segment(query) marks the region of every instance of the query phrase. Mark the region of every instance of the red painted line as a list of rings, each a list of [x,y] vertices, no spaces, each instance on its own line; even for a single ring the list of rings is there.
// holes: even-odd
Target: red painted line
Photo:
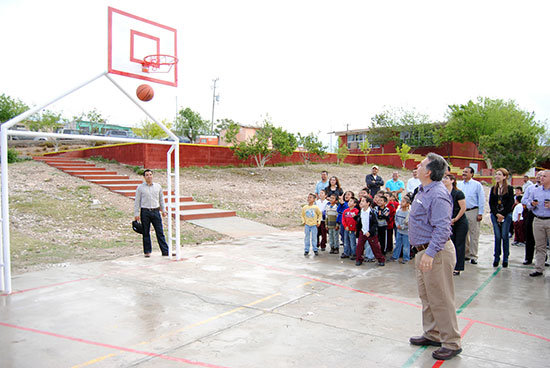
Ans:
[[[465,326],[461,332],[461,338],[463,338],[470,329],[476,322],[472,320],[469,320],[468,324]],[[438,368],[442,366],[445,361],[443,360],[439,360],[431,367],[434,368]]]
[[[6,323],[0,322],[0,325],[3,326],[44,335],[54,337],[82,343],[126,352],[143,355],[162,359],[179,362],[210,368],[229,368],[227,367],[196,361],[194,361],[183,358],[176,357],[144,351],[98,342],[88,340],[59,334],[51,332],[38,330],[31,328],[14,325]]]
[[[523,331],[505,327],[486,322],[471,319],[465,318],[463,318],[471,321],[474,323],[476,323],[499,329],[532,337],[548,342],[550,342],[550,338],[538,335]]]

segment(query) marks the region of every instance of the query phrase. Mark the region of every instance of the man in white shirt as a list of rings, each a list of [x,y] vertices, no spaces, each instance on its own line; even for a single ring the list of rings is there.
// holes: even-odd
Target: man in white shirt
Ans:
[[[143,227],[143,247],[145,257],[150,257],[152,250],[150,231],[150,225],[152,224],[155,230],[157,240],[163,256],[169,256],[169,248],[166,242],[162,225],[162,218],[165,214],[165,206],[163,196],[163,191],[161,185],[157,183],[153,183],[153,172],[147,168],[143,174],[146,181],[137,187],[134,206],[134,214],[136,222],[141,220]]]
[[[417,175],[417,169],[415,168],[412,172],[413,177],[407,181],[407,185],[406,192],[409,193],[414,193],[414,190],[421,184],[420,180]]]
[[[524,193],[525,193],[527,188],[532,185],[533,185],[533,183],[530,179],[528,175],[524,175],[523,179],[524,183],[522,186],[523,192]]]
[[[458,188],[464,192],[466,199],[466,210],[465,214],[468,220],[468,231],[466,239],[466,260],[470,259],[472,264],[477,264],[478,252],[478,245],[480,233],[480,224],[484,212],[485,196],[483,188],[481,183],[473,179],[474,173],[474,169],[470,167],[466,167],[462,173],[463,181],[457,183]]]

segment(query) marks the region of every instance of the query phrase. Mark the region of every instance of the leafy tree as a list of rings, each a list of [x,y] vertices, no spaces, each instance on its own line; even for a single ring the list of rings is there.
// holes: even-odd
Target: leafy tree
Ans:
[[[0,124],[10,120],[15,117],[21,114],[29,109],[29,107],[19,99],[14,99],[9,96],[2,94],[0,97]]]
[[[533,137],[536,142],[545,130],[534,120],[534,114],[521,110],[513,100],[507,101],[478,97],[477,102],[470,101],[463,105],[450,105],[448,113],[448,123],[441,129],[440,141],[474,142],[479,152],[483,155],[488,167],[492,168],[494,159],[500,160],[502,156],[495,150],[495,139],[504,136],[514,138],[512,132],[520,131]],[[505,142],[502,142],[503,151]]]
[[[420,113],[414,110],[406,110],[402,108],[387,109],[376,115],[371,120],[371,127],[367,134],[373,143],[383,145],[392,141],[398,146],[406,143],[411,147],[421,147],[434,145],[434,133],[437,127],[433,123],[428,115]]]
[[[349,154],[349,150],[346,144],[344,144],[342,139],[340,136],[338,139],[337,159],[337,164],[340,165],[340,163],[344,161],[345,159]]]
[[[409,158],[410,157],[408,153],[410,150],[412,148],[405,143],[402,143],[401,147],[397,146],[395,147],[396,151],[398,154],[402,162],[402,167],[405,168],[406,162]]]
[[[210,130],[209,122],[202,119],[201,115],[199,113],[195,112],[189,108],[180,109],[176,118],[174,130],[178,136],[184,136],[188,138],[193,142],[195,142],[197,137],[202,134],[209,134]]]
[[[486,154],[490,157],[494,167],[503,167],[508,169],[511,174],[522,174],[534,166],[539,148],[537,137],[527,131],[518,129],[514,131],[501,131],[489,136],[487,135],[480,137],[480,143]]]
[[[90,122],[90,134],[100,133],[101,131],[108,122],[107,118],[104,118],[99,111],[95,108],[85,113],[84,112],[79,115],[73,116],[72,120],[75,122],[81,121]]]
[[[300,152],[303,161],[306,166],[310,163],[315,156],[321,159],[321,158],[325,157],[326,153],[327,146],[324,146],[320,140],[319,142],[317,135],[311,132],[308,136],[303,136],[298,132],[298,146],[303,148]]]
[[[361,151],[365,154],[365,164],[369,163],[368,162],[368,154],[370,153],[371,149],[370,143],[367,137],[366,139],[366,136],[363,142],[359,147]]]
[[[236,137],[240,131],[240,126],[231,119],[221,119],[219,124],[217,126],[217,130],[221,138],[228,142],[236,142]]]
[[[132,128],[132,132],[137,136],[147,139],[160,139],[168,137],[168,135],[157,123],[153,122],[148,119],[143,119],[139,124],[138,128]],[[164,119],[162,122],[169,130],[171,127],[171,123]]]
[[[297,142],[296,138],[293,134],[273,125],[268,115],[264,120],[262,126],[258,129],[254,135],[244,142],[237,142],[235,133],[229,140],[232,144],[231,148],[239,159],[244,160],[253,157],[258,168],[263,168],[268,161],[272,158],[274,154],[278,153],[284,156],[289,156],[293,153],[297,146]],[[228,138],[226,134],[226,139]]]
[[[37,115],[33,115],[33,119],[28,121],[26,125],[30,131],[35,131],[54,132],[58,128],[63,126],[65,121],[61,113],[57,113],[49,110],[45,110]]]

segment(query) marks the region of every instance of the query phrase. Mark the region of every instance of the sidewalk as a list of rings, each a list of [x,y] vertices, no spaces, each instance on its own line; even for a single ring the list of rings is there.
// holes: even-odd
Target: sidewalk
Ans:
[[[395,261],[382,268],[368,262],[357,268],[351,261],[323,252],[318,256],[303,257],[303,233],[280,232],[224,241],[211,245],[183,248],[183,261],[175,261],[154,253],[152,257],[133,256],[110,261],[60,267],[16,276],[13,281],[14,294],[0,297],[0,366],[5,367],[272,367],[440,367],[430,354],[435,348],[419,348],[408,344],[408,337],[421,333],[421,315],[412,262],[403,266]],[[479,265],[466,264],[466,271],[455,279],[457,313],[463,337],[463,353],[446,363],[442,367],[550,367],[549,268],[544,277],[532,278],[527,275],[533,267],[522,265],[524,248],[511,247],[510,268],[492,268],[492,236],[481,236]]]

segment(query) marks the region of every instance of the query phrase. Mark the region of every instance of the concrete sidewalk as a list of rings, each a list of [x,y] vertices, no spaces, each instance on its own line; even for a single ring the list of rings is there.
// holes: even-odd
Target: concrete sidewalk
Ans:
[[[303,256],[303,234],[280,232],[220,242],[213,245],[183,248],[183,261],[174,261],[154,253],[150,259],[136,256],[109,261],[55,268],[16,276],[13,281],[14,294],[0,297],[0,363],[1,367],[250,367],[440,367],[430,355],[435,348],[419,348],[408,344],[408,337],[421,333],[421,315],[412,262],[405,265],[393,262],[381,268],[369,262],[357,268],[352,262],[324,252],[319,256]],[[443,363],[443,367],[550,367],[550,269],[544,277],[532,278],[527,275],[533,267],[521,265],[524,248],[512,247],[509,269],[492,268],[492,237],[481,237],[479,265],[467,264],[466,272],[455,278],[457,311],[463,338],[463,353],[450,361]]]

